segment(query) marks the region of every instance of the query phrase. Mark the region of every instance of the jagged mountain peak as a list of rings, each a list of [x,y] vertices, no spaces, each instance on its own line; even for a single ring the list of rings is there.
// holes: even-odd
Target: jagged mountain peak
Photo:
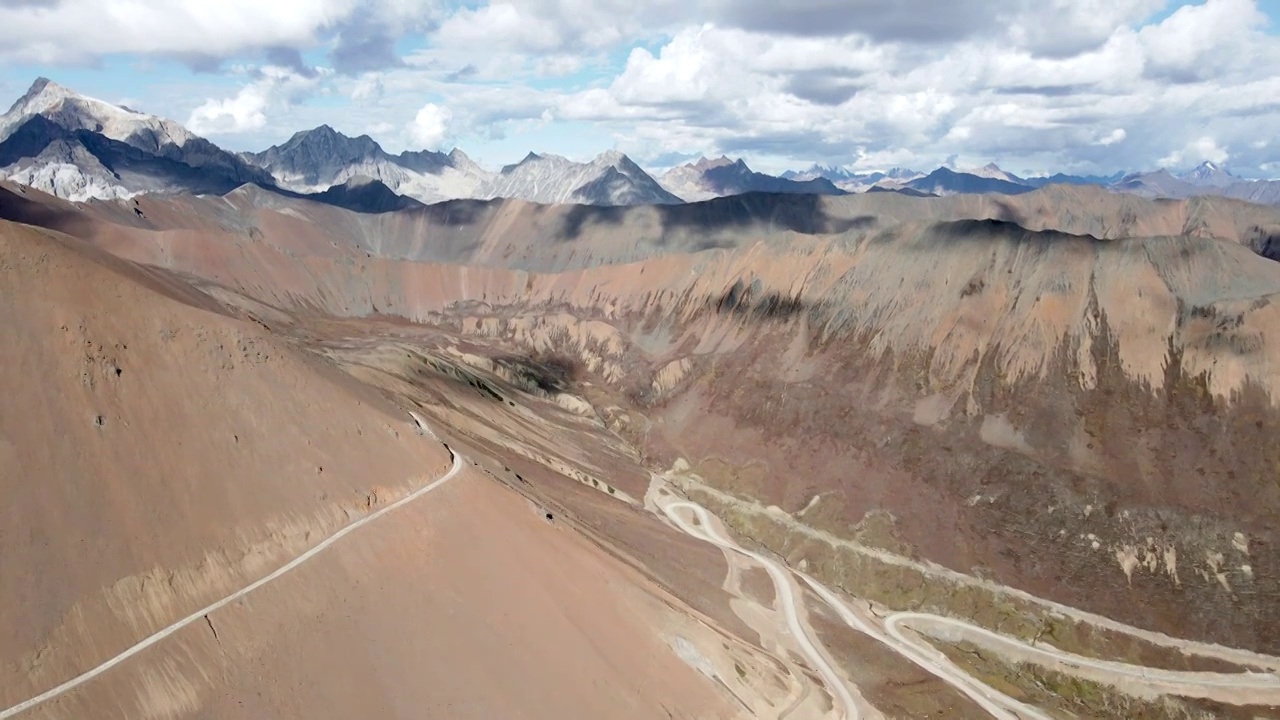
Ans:
[[[286,152],[297,149],[304,148],[311,152],[338,155],[347,160],[385,154],[381,146],[368,135],[349,136],[336,130],[327,124],[323,124],[315,128],[297,132],[281,146],[277,146],[279,152]],[[272,148],[259,155],[263,155],[277,149]]]
[[[610,149],[599,154],[595,159],[596,162],[604,163],[612,165],[618,164],[624,162],[630,162],[630,159],[623,153],[615,149]]]
[[[270,177],[241,159],[194,135],[179,123],[83,95],[41,76],[0,120],[0,165],[5,176],[24,182],[31,180],[59,197],[78,199],[85,197],[125,197],[142,192],[220,192],[245,182],[270,183]]]
[[[736,165],[746,169],[746,163],[740,158],[735,160],[730,158],[722,154],[719,158],[711,159],[704,157],[692,165],[696,169],[704,171],[720,167],[726,167]]]
[[[1239,181],[1237,177],[1216,163],[1206,160],[1191,170],[1177,177],[1184,181],[1200,187],[1224,187]]]
[[[480,198],[516,198],[541,203],[573,203],[601,205],[671,204],[681,202],[679,198],[664,190],[662,186],[622,152],[610,149],[587,162],[577,162],[558,155],[530,153],[518,163],[503,167],[500,173],[477,190]]]
[[[835,195],[844,193],[831,180],[819,176],[801,177],[797,174],[779,177],[753,171],[741,158],[731,159],[724,155],[716,159],[700,158],[696,161],[672,169],[662,176],[662,185],[674,194],[691,202],[726,196],[755,192],[794,194],[814,194]]]
[[[360,186],[360,178],[367,178],[384,186],[389,190],[427,203],[471,195],[489,174],[459,151],[448,155],[430,150],[406,151],[396,155],[389,154],[369,135],[348,136],[326,124],[296,133],[285,143],[248,156],[253,163],[270,173],[279,185],[298,192],[321,193],[331,188],[357,182],[347,190]]]
[[[68,130],[88,130],[150,151],[165,145],[182,147],[196,136],[176,122],[83,95],[44,77],[39,77],[0,120],[0,140],[4,140],[19,126],[35,115],[40,115]]]
[[[110,104],[80,94],[41,75],[32,84],[25,94],[15,101],[8,112],[11,113],[23,109],[32,114],[38,113],[48,109],[61,102],[72,99],[95,103]],[[121,107],[117,109],[139,115],[143,114],[136,111]]]
[[[1008,195],[1030,192],[1033,188],[1006,174],[999,177],[960,170],[945,165],[938,168],[928,175],[906,182],[903,187],[922,192],[937,195],[998,193]]]
[[[28,106],[34,103],[36,99],[47,94],[51,96],[69,91],[42,75],[35,80],[26,93],[17,99],[11,106],[8,112],[12,113],[22,107]]]
[[[1022,184],[1022,179],[1004,170],[996,162],[990,162],[980,168],[965,170],[956,170],[959,172],[979,177],[997,180],[1019,184]]]

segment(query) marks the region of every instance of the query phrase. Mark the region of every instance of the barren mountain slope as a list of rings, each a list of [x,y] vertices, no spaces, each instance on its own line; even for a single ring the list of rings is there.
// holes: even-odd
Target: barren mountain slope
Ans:
[[[508,203],[465,203],[368,218],[253,194],[142,205],[147,219],[116,226],[46,209],[46,221],[84,230],[125,255],[219,279],[271,302],[349,317],[385,314],[434,325],[523,353],[560,355],[609,400],[627,413],[614,428],[661,467],[682,456],[706,482],[748,501],[792,512],[796,527],[740,513],[741,529],[797,562],[808,557],[839,582],[872,582],[837,555],[820,559],[796,532],[822,531],[857,538],[1145,627],[1273,651],[1278,630],[1275,486],[1278,375],[1274,365],[1280,267],[1241,244],[1275,221],[1272,209],[1216,200],[1152,202],[1077,189],[1050,188],[1015,198],[734,198],[678,208],[582,209]],[[1008,220],[953,220],[965,216],[1018,218],[1028,226],[1095,232],[1113,241],[1028,230]],[[892,600],[906,580],[881,578],[862,591]],[[916,601],[943,606],[956,596],[945,588]],[[179,217],[186,230],[143,229]],[[1132,229],[1166,237],[1123,238]]]
[[[137,198],[137,208],[114,202],[93,201],[76,206],[7,185],[0,211],[4,217],[58,227],[94,216],[124,227],[178,234],[185,230],[256,236],[260,233],[305,254],[343,252],[400,259],[442,261],[546,272],[636,261],[659,255],[748,247],[761,241],[785,248],[789,235],[836,237],[837,246],[851,237],[867,237],[903,226],[921,226],[935,221],[996,220],[1034,231],[1051,230],[1103,239],[1189,235],[1234,240],[1265,254],[1271,245],[1280,246],[1280,209],[1221,198],[1200,197],[1177,201],[1153,200],[1111,193],[1096,187],[1051,186],[1017,196],[978,195],[920,198],[891,193],[838,196],[752,194],[672,206],[604,207],[536,204],[513,200],[459,200],[401,212],[364,215],[280,195],[248,185],[224,196]],[[85,226],[83,233],[110,233],[111,228]]]
[[[446,474],[450,453],[437,440],[420,435],[406,411],[275,332],[291,323],[287,316],[242,298],[233,313],[173,275],[117,259],[76,239],[6,222],[0,225],[0,320],[8,330],[0,411],[0,614],[13,621],[0,626],[0,712],[100,664],[154,632],[250,584],[338,530]],[[461,717],[654,717],[665,707],[679,717],[728,717],[725,697],[671,649],[669,635],[687,623],[639,577],[579,537],[549,524],[525,501],[476,471],[465,470],[450,482],[355,531],[295,570],[183,628],[82,685],[25,712],[20,717],[421,717],[424,713]],[[695,646],[708,642],[693,629],[680,630]],[[666,689],[661,695],[637,692],[646,685]]]

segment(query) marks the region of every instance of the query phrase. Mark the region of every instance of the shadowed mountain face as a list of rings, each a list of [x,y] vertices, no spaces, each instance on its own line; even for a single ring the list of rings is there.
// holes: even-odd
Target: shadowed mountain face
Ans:
[[[1166,170],[1128,175],[1112,186],[1116,191],[1132,193],[1146,197],[1183,198],[1198,196],[1223,196],[1263,204],[1274,205],[1280,203],[1280,181],[1272,180],[1247,181],[1238,178],[1210,163],[1206,163],[1183,175],[1175,175]]]
[[[939,168],[928,175],[912,180],[905,184],[906,188],[938,195],[972,193],[978,194],[987,193],[997,193],[1013,195],[1029,192],[1034,188],[1019,182],[1012,181],[1003,177],[990,177],[958,172],[945,168]]]
[[[733,162],[724,156],[716,160],[701,159],[697,162],[674,168],[663,175],[660,181],[665,188],[687,201],[698,201],[712,198],[756,192],[791,194],[813,194],[838,195],[846,193],[825,177],[798,179],[776,177],[752,171],[741,158]]]
[[[507,166],[478,189],[475,196],[482,198],[511,198],[540,203],[571,203],[602,206],[624,206],[680,203],[681,199],[670,193],[625,155],[617,152],[606,152],[587,163],[577,163],[560,156],[531,153],[518,163]]]
[[[316,201],[362,213],[381,213],[418,207],[423,205],[412,198],[398,195],[382,182],[365,177],[354,177],[346,182],[331,187],[310,197]]]
[[[360,215],[246,188],[219,199],[141,199],[142,219],[103,204],[81,209],[38,197],[9,196],[0,205],[10,218],[73,232],[128,257],[208,277],[267,303],[333,317],[394,316],[480,343],[504,357],[561,357],[601,418],[654,469],[683,458],[709,487],[737,500],[736,529],[837,584],[883,602],[975,614],[992,599],[958,609],[954,587],[925,585],[908,593],[890,569],[860,571],[813,539],[831,536],[940,565],[1147,628],[1273,652],[1280,650],[1280,574],[1277,484],[1280,378],[1271,360],[1280,352],[1280,265],[1259,254],[1274,250],[1280,212],[1218,197],[1154,202],[1093,188],[1057,186],[1023,194],[916,198],[894,193],[833,197],[754,194],[670,207],[598,208],[468,200],[379,215]]]
[[[285,143],[245,157],[253,164],[266,170],[280,186],[299,192],[321,192],[361,177],[367,177],[381,183],[391,191],[424,202],[433,202],[473,194],[478,186],[491,176],[457,150],[449,154],[428,151],[406,152],[396,155],[389,154],[367,135],[350,138],[325,125],[314,129],[297,133]]]
[[[189,164],[186,155],[177,160],[169,153],[157,154],[95,132],[84,130],[70,130],[40,115],[35,115],[14,128],[0,146],[0,167],[9,166],[21,171],[25,167],[47,171],[40,183],[38,175],[30,175],[34,187],[79,199],[91,197],[122,197],[141,192],[182,192],[222,194],[248,182],[271,182],[265,174],[236,161],[231,156],[221,157],[214,153],[198,166]],[[68,174],[74,175],[80,187],[66,185]],[[201,152],[195,140],[187,145],[190,152]]]
[[[141,192],[225,192],[247,182],[271,184],[270,176],[172,122],[82,96],[41,77],[0,119],[0,166],[9,175],[56,194],[76,199],[121,197]]]

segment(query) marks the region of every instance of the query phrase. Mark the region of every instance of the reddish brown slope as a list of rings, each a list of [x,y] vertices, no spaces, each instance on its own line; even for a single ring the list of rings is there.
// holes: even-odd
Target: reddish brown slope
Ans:
[[[0,653],[0,709],[7,708],[101,663],[147,635],[261,577],[346,524],[445,473],[450,459],[442,445],[417,435],[408,414],[257,324],[218,313],[213,302],[171,276],[120,261],[70,238],[4,222],[0,227],[0,318],[8,337],[0,352],[0,439]],[[571,716],[654,717],[666,705],[686,718],[721,716],[726,708],[710,684],[668,650],[663,633],[675,617],[630,574],[575,536],[546,525],[524,502],[471,472],[357,532],[294,572],[172,636],[64,696],[30,710],[31,717],[405,717]],[[639,694],[644,685],[668,688],[671,694]]]
[[[636,417],[627,436],[662,463],[683,455],[714,484],[795,513],[823,495],[805,522],[840,535],[893,517],[894,546],[937,562],[1144,626],[1272,651],[1280,649],[1280,565],[1276,444],[1267,441],[1280,427],[1280,375],[1274,363],[1280,331],[1280,266],[1253,253],[1247,234],[1274,221],[1275,209],[1212,201],[1162,203],[1058,188],[1011,198],[801,200],[798,207],[773,206],[768,196],[748,196],[676,210],[596,210],[511,204],[476,205],[460,218],[454,206],[388,216],[358,216],[239,191],[228,199],[151,199],[143,203],[148,218],[194,216],[177,230],[89,222],[89,235],[128,256],[220,279],[273,303],[343,316],[396,315],[492,342],[497,353],[556,354],[579,363],[587,380]],[[1009,220],[933,220],[1011,216],[1111,236],[1113,241],[1029,230]],[[1169,237],[1114,237],[1148,229]],[[837,235],[817,232],[862,217]],[[434,262],[400,262],[403,255],[434,257]],[[216,220],[217,233],[190,229]],[[794,539],[772,538],[777,551]]]

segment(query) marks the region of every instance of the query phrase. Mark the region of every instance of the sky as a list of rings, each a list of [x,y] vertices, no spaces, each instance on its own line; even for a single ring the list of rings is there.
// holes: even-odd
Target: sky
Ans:
[[[771,173],[820,163],[857,169],[976,167],[993,161],[1022,175],[1184,169],[1209,160],[1246,177],[1280,177],[1280,0],[705,0],[0,0],[0,96],[0,105],[16,99],[41,75],[79,92],[173,119],[230,150],[259,150],[286,140],[296,131],[326,124],[349,135],[369,134],[388,150],[460,148],[490,169],[517,161],[530,151],[558,153],[580,161],[614,148],[657,170],[705,155],[743,157],[754,168]]]

